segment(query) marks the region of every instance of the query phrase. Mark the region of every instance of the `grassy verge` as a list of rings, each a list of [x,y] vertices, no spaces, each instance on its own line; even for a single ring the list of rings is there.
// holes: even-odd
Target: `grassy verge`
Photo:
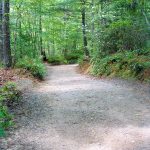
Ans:
[[[91,63],[92,65],[91,73],[94,75],[99,76],[104,76],[117,77],[126,78],[124,79],[132,78],[137,79],[143,81],[150,81],[150,51],[148,50],[136,50],[134,51],[129,51],[119,52],[112,55],[107,56],[103,58],[99,58],[93,59]]]

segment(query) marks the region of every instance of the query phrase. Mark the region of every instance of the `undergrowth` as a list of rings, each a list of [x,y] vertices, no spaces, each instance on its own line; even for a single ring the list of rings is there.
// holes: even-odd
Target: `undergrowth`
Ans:
[[[75,52],[65,54],[63,57],[63,55],[59,55],[51,56],[48,58],[48,63],[52,64],[53,65],[57,65],[70,64],[74,64],[78,63],[79,58],[83,55],[83,52],[79,51],[73,51]]]
[[[91,72],[93,75],[100,76],[105,76],[116,77],[114,76],[125,78],[135,78],[144,81],[149,81],[150,79],[150,51],[148,50],[136,50],[132,51],[128,51],[120,52],[107,56],[103,58],[95,58],[91,61],[92,65],[92,69]]]
[[[52,56],[48,58],[48,63],[49,63],[53,65],[58,65],[67,64],[67,60],[62,56],[56,55],[57,56]]]
[[[65,57],[66,61],[67,59],[68,64],[74,64],[78,63],[79,59],[83,56],[83,52],[81,51],[75,51],[71,53],[68,53]]]
[[[26,69],[30,72],[31,72],[32,75],[37,78],[42,79],[43,79],[46,73],[46,68],[45,66],[40,59],[33,59],[32,57],[32,59],[28,57],[26,57],[23,59],[18,60],[18,61],[15,66],[18,68],[21,68]]]
[[[20,96],[20,92],[21,91],[17,90],[15,83],[11,82],[6,83],[4,86],[3,85],[0,89],[0,137],[6,136],[5,135],[5,130],[6,130],[14,124],[13,122],[13,118],[9,111],[9,107],[13,105],[14,103],[18,103],[18,101]]]

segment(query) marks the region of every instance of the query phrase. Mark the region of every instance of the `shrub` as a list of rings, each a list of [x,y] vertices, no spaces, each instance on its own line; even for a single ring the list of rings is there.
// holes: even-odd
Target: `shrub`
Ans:
[[[52,56],[48,58],[48,62],[53,65],[56,65],[67,64],[67,60],[62,56],[61,56],[55,55],[57,56]]]
[[[78,58],[79,58],[77,54],[67,54],[65,57],[67,61],[69,64],[73,64],[77,63]]]
[[[144,74],[148,70],[150,69],[150,52],[149,50],[143,51],[145,50],[136,50],[134,51],[127,51],[121,52],[107,56],[103,58],[101,58],[93,59],[91,63],[92,63],[92,68],[91,73],[98,76],[117,76],[125,78],[129,78],[129,77],[133,78],[137,78],[141,80],[147,80]],[[144,54],[146,55],[143,55]]]
[[[84,56],[82,56],[78,58],[78,63],[81,67],[84,62]]]
[[[121,20],[111,23],[107,29],[106,27],[104,33],[106,33],[102,36],[101,43],[101,51],[105,53],[106,54],[111,54],[119,51],[126,50],[131,50],[144,48],[142,47],[146,45],[147,37],[147,32],[142,29],[144,28],[136,24],[133,24],[133,22],[129,20]]]
[[[68,53],[65,57],[65,58],[69,64],[73,64],[78,63],[78,60],[81,59],[82,55],[83,57],[83,52],[81,51],[72,51],[74,52]]]
[[[3,68],[4,67],[2,62],[0,62],[0,68]]]
[[[33,76],[39,78],[39,79],[43,79],[46,73],[46,68],[44,64],[43,64],[41,60],[37,59],[32,59],[28,57],[23,58],[25,59],[20,59],[16,64],[15,66],[19,68],[28,69],[26,70],[30,71]]]
[[[9,82],[5,84],[5,87],[4,85],[2,89],[1,87],[0,94],[4,99],[7,106],[8,106],[15,102],[18,102],[18,98],[20,94],[20,93],[16,87],[16,84],[12,82]]]
[[[12,116],[9,112],[8,107],[13,105],[13,103],[18,102],[18,100],[20,96],[20,91],[18,90],[17,89],[15,84],[11,82],[8,82],[8,83],[4,85],[4,86],[0,88],[0,137],[4,136],[5,134],[4,135],[4,130],[13,125]]]

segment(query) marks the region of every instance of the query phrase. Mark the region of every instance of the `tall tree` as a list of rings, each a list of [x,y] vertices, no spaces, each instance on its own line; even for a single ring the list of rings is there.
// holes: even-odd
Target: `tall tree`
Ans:
[[[9,0],[1,0],[0,8],[1,14],[0,12],[1,26],[0,24],[1,32],[1,38],[0,42],[1,54],[1,60],[4,66],[7,67],[11,67],[12,61],[11,53],[10,42],[10,35],[9,20],[9,10],[10,12]]]
[[[43,39],[42,34],[43,34],[42,27],[42,3],[40,0],[39,8],[40,6],[39,10],[40,8],[39,12],[40,10],[39,19],[39,28],[40,40],[39,38],[40,42],[40,48],[41,54],[43,58],[44,61],[46,61],[46,56],[45,51],[43,45],[44,47],[43,43]]]
[[[83,39],[84,50],[85,56],[89,56],[89,52],[87,47],[88,45],[86,31],[86,0],[81,0],[81,6],[82,4],[81,9],[82,21],[82,25]]]
[[[3,18],[2,9],[2,0],[0,0],[0,63],[2,63],[3,59],[3,42],[2,29],[2,22]]]

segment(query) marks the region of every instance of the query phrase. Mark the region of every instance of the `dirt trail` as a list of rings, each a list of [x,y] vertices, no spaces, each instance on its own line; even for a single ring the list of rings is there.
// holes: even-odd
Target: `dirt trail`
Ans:
[[[7,143],[3,149],[12,150],[150,150],[150,97],[149,93],[143,90],[144,86],[137,87],[125,82],[119,81],[97,80],[92,80],[92,79],[81,75],[76,72],[76,65],[71,65],[69,66],[62,66],[48,67],[48,76],[45,82],[40,84],[40,87],[36,87],[26,94],[22,107],[25,112],[24,114],[17,118],[17,124],[19,127],[12,136],[7,139]]]

